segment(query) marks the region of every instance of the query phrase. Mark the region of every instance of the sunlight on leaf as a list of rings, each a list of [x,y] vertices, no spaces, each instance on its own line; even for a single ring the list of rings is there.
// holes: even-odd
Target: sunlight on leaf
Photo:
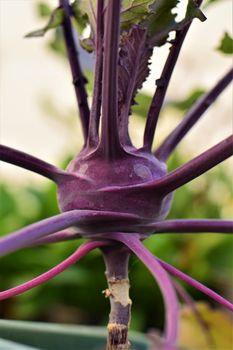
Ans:
[[[129,29],[130,26],[134,24],[138,24],[143,20],[144,20],[150,11],[149,6],[150,5],[155,1],[153,0],[123,0],[122,2],[121,19],[121,23],[122,29]]]
[[[142,24],[148,29],[149,37],[149,43],[153,46],[160,46],[164,44],[167,40],[170,32],[183,29],[192,19],[197,18],[204,22],[206,18],[202,12],[193,0],[189,0],[187,6],[186,13],[184,19],[179,22],[176,21],[176,8],[179,3],[179,0],[173,0],[169,1],[163,0],[156,0],[150,7],[150,12],[148,18]]]
[[[181,319],[179,341],[179,346],[186,349],[191,350],[197,350],[232,349],[233,335],[233,325],[232,321],[228,315],[223,311],[219,309],[213,309],[205,303],[198,302],[196,306],[207,326],[209,331],[203,332],[203,330],[198,323],[190,308],[184,305],[181,310]]]
[[[128,32],[132,25],[138,25],[147,30],[147,39],[145,39],[146,43],[151,47],[164,45],[168,39],[170,32],[180,30],[194,18],[198,18],[203,22],[206,18],[202,12],[193,0],[188,1],[185,17],[179,22],[176,21],[176,8],[180,1],[181,0],[123,0],[121,10],[121,33]],[[94,50],[95,35],[96,29],[96,24],[97,0],[75,0],[72,5],[74,16],[83,29],[86,23],[85,20],[88,16],[89,23],[91,28],[91,33],[89,37],[81,40],[81,46],[89,52]]]

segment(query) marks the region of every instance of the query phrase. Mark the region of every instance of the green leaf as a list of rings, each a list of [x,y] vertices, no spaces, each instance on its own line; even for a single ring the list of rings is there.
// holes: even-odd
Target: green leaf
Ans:
[[[174,107],[183,112],[183,111],[187,111],[188,109],[192,107],[192,106],[205,92],[206,91],[202,88],[197,88],[188,94],[188,95],[184,100],[171,102],[168,105]]]
[[[49,17],[51,13],[52,9],[51,11],[50,5],[49,7],[46,3],[42,2],[39,2],[41,3],[38,3],[37,8],[38,13],[40,17]]]
[[[83,15],[88,17],[89,21],[89,23],[94,34],[96,30],[96,22],[97,4],[97,0],[75,0],[73,4],[72,3],[72,8],[74,12],[74,15],[78,23]]]
[[[143,118],[146,118],[150,104],[151,104],[151,96],[148,95],[144,93],[140,92],[139,92],[136,97],[136,99],[135,103],[132,107],[132,112],[137,115]]]
[[[141,23],[148,15],[150,12],[149,6],[155,1],[153,0],[123,0],[122,2],[121,17],[121,28],[124,29],[129,29],[132,25]]]
[[[78,31],[81,32],[86,26],[89,22],[91,29],[91,33],[89,37],[88,38],[84,38],[80,40],[80,44],[84,50],[85,49],[88,52],[93,52],[95,47],[95,39],[96,27],[97,5],[97,0],[75,0],[72,5],[72,7],[75,19],[78,26]]]
[[[171,1],[163,0],[156,0],[150,7],[150,11],[151,13],[147,19],[143,23],[144,26],[148,28],[149,41],[152,46],[159,46],[165,43],[167,39],[170,32],[176,29],[177,24],[175,20],[177,14],[173,12],[180,0],[169,0]]]
[[[49,48],[55,53],[62,57],[65,57],[66,59],[66,54],[67,54],[63,37],[62,28],[57,28],[54,32],[53,37],[49,43],[48,44]]]
[[[225,31],[223,38],[222,38],[220,43],[218,47],[217,48],[218,51],[220,51],[225,54],[233,54],[233,38],[226,32]]]
[[[205,15],[203,13],[200,9],[199,6],[197,6],[194,0],[189,0],[187,7],[187,9],[185,17],[186,20],[191,20],[189,19],[197,18],[201,21],[204,22],[206,19]]]
[[[183,29],[182,28],[186,25],[194,18],[198,18],[203,22],[206,18],[202,12],[193,0],[189,0],[187,6],[185,18],[179,22],[176,21],[176,14],[175,10],[180,1],[181,0],[169,0],[171,1],[163,0],[157,0],[149,7],[150,13],[147,19],[143,21],[143,25],[148,28],[149,37],[149,41],[150,45],[155,46],[160,46],[164,44],[167,40],[170,32]]]
[[[196,303],[196,307],[206,325],[207,331],[203,332],[192,311],[188,306],[183,306],[181,310],[180,321],[180,325],[179,344],[180,348],[200,350],[205,349],[205,350],[230,349],[232,348],[232,336],[233,324],[231,319],[227,313],[223,310],[219,309],[213,309],[207,305],[209,304],[198,302],[200,303]]]
[[[181,0],[122,0],[121,17],[121,33],[124,34],[124,31],[129,31],[135,25],[139,25],[147,30],[148,38],[148,44],[153,47],[163,45],[167,40],[170,32],[181,29],[194,18],[199,18],[202,22],[206,19],[204,15],[196,4],[194,0],[189,0],[187,6],[185,18],[179,22],[176,21],[176,8],[180,1]],[[94,46],[96,27],[96,16],[97,0],[75,0],[72,6],[75,16],[77,22],[82,23],[83,19],[83,27],[86,25],[85,18],[88,18],[91,28],[91,33],[90,37],[81,41],[81,44],[83,48],[90,52],[94,50]]]
[[[82,39],[81,41],[80,39],[80,44],[83,49],[90,53],[93,52],[95,47],[94,44],[93,38],[90,35],[90,37]]]
[[[62,24],[64,16],[63,10],[59,8],[56,8],[51,14],[50,18],[46,26],[40,29],[29,33],[25,36],[26,38],[35,37],[42,37],[47,31],[51,29],[56,28]]]
[[[149,11],[149,5],[153,3],[156,0],[122,0],[121,13],[121,28],[128,30],[132,25],[137,24],[143,20],[148,15]],[[89,23],[94,34],[96,30],[96,22],[97,4],[97,0],[75,0],[72,6],[75,16],[79,20],[81,15],[88,15]]]
[[[204,2],[203,8],[204,7],[205,8],[209,6],[210,5],[212,5],[218,2],[223,1],[221,0],[207,0],[205,1]]]
[[[88,2],[86,1],[87,2],[80,0],[75,0],[72,5],[73,14],[75,19],[77,28],[79,33],[81,33],[86,26],[88,21],[88,12],[89,8],[87,5]],[[93,18],[90,18],[90,20],[93,20]]]

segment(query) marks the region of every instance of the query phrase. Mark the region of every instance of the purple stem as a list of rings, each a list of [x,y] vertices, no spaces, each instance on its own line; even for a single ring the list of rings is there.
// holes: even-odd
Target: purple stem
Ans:
[[[174,280],[173,283],[176,290],[178,294],[189,307],[191,310],[198,323],[202,329],[207,342],[210,345],[208,346],[213,346],[213,338],[210,332],[208,324],[206,322],[199,311],[195,303],[195,302],[186,290],[178,283]]]
[[[213,232],[220,233],[233,233],[233,221],[229,220],[211,219],[188,219],[186,220],[168,220],[159,222],[155,222],[155,223],[150,225],[155,228],[155,233],[199,233],[208,232],[215,233]]]
[[[9,163],[13,164],[22,168],[27,169],[31,171],[41,175],[52,180],[57,183],[59,183],[65,180],[69,180],[76,177],[54,166],[35,157],[25,153],[3,145],[0,145],[0,160]]]
[[[69,0],[59,0],[59,5],[63,8],[64,12],[63,30],[65,42],[71,70],[76,97],[79,109],[81,122],[82,125],[84,140],[86,144],[87,139],[89,123],[89,117],[90,113],[87,99],[87,95],[85,87],[86,79],[83,74],[79,62],[76,33],[74,31],[70,17],[71,9],[69,4]]]
[[[51,234],[47,237],[41,238],[35,241],[28,246],[28,247],[47,244],[52,243],[57,243],[71,240],[75,240],[83,237],[82,236],[82,235],[78,233],[72,232],[73,231],[66,229],[68,230],[65,230]]]
[[[107,345],[106,350],[116,350],[118,349],[125,350],[129,348],[128,336],[128,332],[131,316],[131,307],[132,303],[129,297],[129,291],[130,285],[128,277],[128,264],[131,251],[123,244],[115,243],[115,241],[112,245],[102,248],[102,251],[106,269],[105,273],[108,285],[108,289],[104,291],[105,297],[109,297],[110,303],[109,323],[107,327],[108,333]]]
[[[105,246],[110,243],[103,241],[92,241],[83,244],[69,257],[59,264],[55,266],[55,267],[35,278],[22,284],[4,291],[0,293],[0,301],[5,299],[10,298],[23,293],[53,278],[75,263],[93,249]]]
[[[98,141],[98,135],[99,123],[101,111],[101,99],[102,85],[103,63],[103,44],[104,22],[104,18],[103,7],[104,3],[103,0],[98,0],[97,9],[97,15],[96,38],[96,53],[95,74],[94,87],[93,96],[92,109],[91,107],[90,120],[88,134],[88,145],[91,147],[97,145]]]
[[[213,147],[209,149],[177,169],[160,179],[155,181],[152,183],[147,185],[148,189],[154,186],[154,190],[159,191],[164,194],[167,194],[196,178],[207,171],[228,158],[233,154],[233,136],[231,135]]]
[[[173,44],[171,47],[161,75],[160,79],[156,80],[157,87],[151,103],[147,118],[144,135],[144,147],[149,150],[151,149],[153,141],[155,131],[157,123],[160,113],[166,94],[169,83],[173,72],[177,62],[177,60],[185,38],[192,22],[191,20],[185,27],[181,30],[176,31],[176,36]],[[196,3],[197,6],[201,6],[202,0],[197,0]]]
[[[77,215],[77,211],[69,211],[71,212],[66,212],[52,217],[38,222],[28,226],[13,233],[0,238],[0,257],[6,254],[14,251],[18,249],[29,245],[35,241],[45,236],[73,225],[80,221],[83,215],[79,212]]]
[[[106,230],[110,230],[114,225],[119,226],[131,225],[139,220],[135,215],[124,213],[116,213],[109,211],[79,210],[71,210],[38,222],[28,226],[13,233],[0,238],[0,256],[1,256],[14,251],[20,248],[27,247],[38,242],[38,240],[56,232],[67,228],[73,226],[80,232],[87,236],[86,231],[91,232],[90,236],[92,237],[96,232],[92,230],[102,231],[103,226]]]
[[[157,149],[154,154],[158,159],[165,162],[169,157],[175,148],[183,138],[188,132],[196,123],[204,113],[213,103],[222,92],[229,84],[232,80],[233,76],[233,69],[230,69],[216,85],[207,93],[202,97],[193,105],[179,125],[172,131]]]
[[[112,233],[110,238],[121,242],[127,246],[130,250],[136,254],[139,258],[147,267],[155,278],[159,285],[163,295],[165,303],[166,309],[166,325],[165,338],[166,340],[165,349],[170,350],[174,349],[177,341],[179,318],[179,308],[177,299],[175,291],[172,283],[169,277],[165,272],[153,255],[149,252],[139,240],[138,235],[132,234],[116,233]]]
[[[109,0],[107,5],[105,29],[104,42],[103,74],[102,105],[102,129],[100,147],[103,151],[106,159],[111,160],[117,158],[123,151],[119,138],[117,121],[118,117],[118,58],[119,42],[120,20],[120,10],[121,0]]]
[[[233,304],[215,292],[201,283],[192,278],[174,267],[160,259],[156,258],[157,260],[165,270],[190,285],[199,290],[227,308],[232,311],[233,311]]]

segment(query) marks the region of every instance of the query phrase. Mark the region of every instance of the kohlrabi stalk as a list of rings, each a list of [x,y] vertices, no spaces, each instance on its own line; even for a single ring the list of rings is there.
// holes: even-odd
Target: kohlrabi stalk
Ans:
[[[77,102],[78,105],[80,118],[83,132],[84,142],[86,145],[88,134],[89,120],[90,112],[87,99],[87,93],[85,87],[86,79],[83,74],[80,66],[79,59],[79,55],[77,45],[77,35],[72,25],[71,18],[71,8],[68,0],[59,0],[60,5],[63,10],[63,16],[64,16],[62,25],[65,41],[68,56],[70,65]]]
[[[178,1],[166,3],[166,12],[168,16],[164,15],[164,2],[150,1],[145,6],[147,13],[136,13],[133,22],[131,14],[132,9],[119,0],[98,1],[91,3],[91,13],[77,1],[71,4],[68,0],[59,0],[58,8],[63,14],[61,22],[75,89],[84,139],[84,146],[81,152],[71,161],[66,170],[62,170],[30,155],[3,145],[0,146],[0,160],[7,162],[34,172],[54,181],[57,185],[58,201],[61,213],[57,215],[21,229],[0,239],[0,256],[13,252],[19,249],[40,244],[55,243],[82,237],[88,239],[76,252],[51,270],[19,286],[0,293],[1,300],[20,294],[56,276],[94,248],[100,248],[105,262],[108,287],[104,292],[109,299],[111,308],[108,329],[107,350],[122,350],[130,348],[128,332],[131,315],[131,301],[129,295],[128,261],[131,254],[136,254],[151,272],[159,285],[164,299],[166,318],[162,346],[163,350],[176,349],[179,323],[179,309],[176,291],[183,294],[174,284],[170,275],[174,275],[212,298],[232,311],[233,305],[221,296],[170,265],[152,255],[141,242],[152,234],[167,233],[193,233],[212,232],[232,233],[232,222],[228,220],[201,219],[177,220],[165,220],[170,209],[173,191],[195,179],[231,156],[233,152],[233,136],[229,137],[177,169],[167,174],[166,161],[177,145],[208,108],[229,84],[232,79],[232,70],[226,73],[222,79],[193,106],[173,132],[169,135],[156,151],[151,150],[158,118],[165,98],[167,89],[183,43],[193,18],[206,19],[199,8],[201,1],[188,1],[185,18],[179,23],[175,21],[174,9]],[[171,48],[160,79],[156,82],[157,88],[150,106],[145,127],[143,147],[138,149],[134,147],[128,132],[128,120],[137,90],[141,88],[149,73],[150,58],[154,47],[163,45],[168,39],[171,31],[175,32],[175,38],[171,43]],[[89,111],[85,81],[79,62],[76,35],[71,19],[75,16],[74,5],[79,6],[82,14],[89,17],[91,29],[90,45],[96,56],[94,85],[92,105]],[[159,20],[163,25],[163,32],[153,24],[159,19],[155,16],[160,16]]]

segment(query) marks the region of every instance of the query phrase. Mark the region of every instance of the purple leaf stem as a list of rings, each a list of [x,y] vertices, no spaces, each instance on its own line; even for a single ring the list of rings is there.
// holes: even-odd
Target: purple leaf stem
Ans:
[[[13,164],[20,167],[31,171],[41,175],[52,180],[57,183],[74,178],[76,178],[76,176],[69,174],[62,170],[50,164],[35,157],[25,153],[6,146],[4,145],[0,145],[0,160],[9,163]]]
[[[14,251],[18,249],[29,245],[35,241],[45,236],[73,225],[82,219],[83,214],[79,211],[69,211],[71,212],[66,212],[38,222],[28,226],[13,233],[0,238],[0,257],[6,254]]]
[[[101,100],[102,84],[103,62],[103,41],[104,25],[103,0],[98,0],[97,7],[97,18],[96,33],[97,31],[96,38],[96,52],[95,75],[92,106],[90,116],[90,120],[88,134],[88,145],[92,147],[97,145],[98,141],[98,133],[99,123],[101,111]]]
[[[134,215],[125,213],[115,213],[110,211],[78,210],[72,210],[60,214],[40,221],[17,231],[0,238],[0,256],[1,256],[14,251],[20,248],[27,247],[36,243],[40,239],[67,228],[74,226],[78,233],[84,233],[85,237],[91,236],[91,239],[96,234],[95,230],[99,232],[103,230],[103,226],[106,230],[110,230],[114,225],[122,227],[126,227],[129,225],[133,225],[135,222],[140,221],[138,217]],[[86,232],[91,232],[91,234],[86,234]]]
[[[81,122],[82,125],[84,140],[86,144],[87,139],[89,123],[89,117],[90,113],[87,99],[87,95],[85,87],[86,79],[83,74],[80,65],[79,61],[79,57],[77,46],[77,38],[70,18],[71,10],[69,3],[69,0],[59,0],[60,5],[64,11],[64,19],[62,27],[63,27],[64,37],[71,70],[76,97],[79,109]]]
[[[193,105],[179,125],[172,131],[157,149],[154,154],[158,159],[165,162],[169,157],[175,148],[183,138],[188,132],[196,123],[204,113],[213,103],[222,92],[229,84],[232,80],[233,76],[233,69],[230,69],[216,85],[207,93],[202,97]]]
[[[82,236],[82,235],[78,233],[76,233],[68,229],[66,230],[60,231],[49,235],[49,236],[41,238],[28,245],[28,247],[47,244],[52,243],[57,243],[66,241],[71,240],[75,240],[83,237]]]
[[[0,292],[0,301],[5,299],[10,298],[23,293],[49,280],[53,278],[75,263],[93,249],[105,246],[109,244],[107,241],[91,241],[81,245],[72,255],[56,266],[48,271],[33,279],[15,287],[4,291]]]
[[[189,219],[185,220],[168,220],[159,222],[155,222],[155,224],[150,225],[155,228],[155,233],[202,233],[206,232],[215,233],[213,232],[220,233],[228,233],[233,234],[233,221],[229,220],[211,219]]]
[[[166,311],[166,326],[165,337],[166,343],[164,349],[169,350],[175,349],[177,338],[179,319],[179,308],[177,299],[175,291],[172,283],[170,279],[163,269],[160,268],[159,264],[155,258],[144,246],[141,242],[137,235],[133,234],[115,233],[111,233],[111,235],[109,238],[119,241],[126,245],[131,251],[135,253],[138,257],[147,267],[155,278],[159,285],[163,295],[165,303]]]
[[[147,187],[150,188],[154,185],[154,189],[162,192],[160,193],[166,194],[171,192],[194,179],[228,158],[233,154],[233,136],[231,135],[213,147],[204,152],[203,153],[162,178],[148,185]]]
[[[198,324],[199,324],[203,331],[203,333],[206,338],[206,340],[210,347],[213,347],[213,338],[209,329],[208,323],[205,321],[198,309],[195,302],[186,290],[178,283],[174,280],[173,283],[174,286],[177,292],[177,293],[180,297],[186,304],[191,310],[193,314],[196,319]]]
[[[233,312],[233,304],[212,290],[201,283],[192,278],[169,264],[158,258],[156,258],[157,260],[165,270],[190,285],[199,290],[227,308]]]
[[[104,41],[103,69],[102,110],[102,129],[100,147],[103,150],[105,158],[110,160],[118,157],[123,151],[119,138],[117,121],[118,117],[118,61],[120,18],[120,10],[121,0],[109,0],[107,5]]]
[[[151,103],[147,118],[144,135],[144,147],[150,150],[152,146],[155,131],[157,123],[160,113],[166,94],[169,83],[173,72],[177,62],[177,60],[185,38],[192,22],[191,20],[185,27],[181,30],[176,31],[176,36],[172,45],[160,77],[156,82],[157,87]],[[196,3],[197,6],[201,6],[202,0],[197,0]]]

